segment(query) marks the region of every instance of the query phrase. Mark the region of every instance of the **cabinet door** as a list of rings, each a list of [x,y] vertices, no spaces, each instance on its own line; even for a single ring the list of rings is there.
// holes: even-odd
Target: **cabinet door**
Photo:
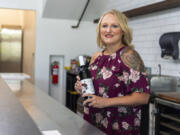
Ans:
[[[78,94],[75,92],[74,85],[76,81],[76,78],[77,74],[68,73],[67,71],[66,86],[66,105],[68,108],[74,112],[76,112],[77,104],[77,102]]]
[[[75,91],[74,86],[74,85],[76,81],[76,75],[78,74],[75,74],[67,73],[66,86],[66,90],[69,91]]]

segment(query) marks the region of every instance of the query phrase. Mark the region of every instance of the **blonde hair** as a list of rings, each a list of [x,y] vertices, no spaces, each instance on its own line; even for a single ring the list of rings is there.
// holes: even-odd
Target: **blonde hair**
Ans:
[[[117,10],[113,9],[103,14],[99,21],[96,29],[97,35],[97,43],[100,48],[103,48],[107,46],[102,42],[100,34],[100,29],[102,20],[104,16],[108,14],[112,14],[116,17],[121,28],[123,33],[122,39],[122,43],[127,46],[131,46],[132,47],[131,43],[132,39],[132,32],[128,25],[127,18],[124,14]]]

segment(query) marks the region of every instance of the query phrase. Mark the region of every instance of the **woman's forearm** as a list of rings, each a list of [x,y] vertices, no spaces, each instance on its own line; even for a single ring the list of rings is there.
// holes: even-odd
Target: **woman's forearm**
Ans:
[[[132,106],[130,105],[134,106],[142,104],[147,104],[149,99],[149,96],[151,96],[147,93],[143,93],[133,92],[132,94],[120,97],[109,98],[107,101],[107,107],[114,106],[123,105],[127,105]]]

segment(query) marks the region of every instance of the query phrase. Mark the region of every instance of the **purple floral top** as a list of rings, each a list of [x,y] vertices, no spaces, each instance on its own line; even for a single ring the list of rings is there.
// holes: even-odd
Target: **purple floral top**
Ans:
[[[147,78],[144,74],[134,70],[126,66],[122,61],[120,57],[121,50],[125,47],[121,48],[116,52],[111,55],[104,55],[103,53],[95,59],[95,61],[89,66],[91,73],[95,90],[95,94],[102,97],[108,98],[125,96],[133,92],[144,92],[149,93],[150,91],[148,83]],[[141,116],[141,106],[117,106],[104,108],[98,109],[100,108],[96,108],[85,106],[84,109],[84,119],[99,128],[107,134],[110,135],[139,135],[140,122]]]

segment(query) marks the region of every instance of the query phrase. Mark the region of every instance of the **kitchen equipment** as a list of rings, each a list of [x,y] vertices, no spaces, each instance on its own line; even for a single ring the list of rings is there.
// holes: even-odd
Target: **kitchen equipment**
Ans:
[[[16,29],[2,28],[0,34],[0,72],[22,72],[22,30],[20,29]]]
[[[150,85],[151,92],[166,91],[176,91],[177,89],[177,79],[176,77],[167,75],[152,74],[148,76]]]
[[[175,100],[173,99],[179,98],[180,94],[180,93],[173,93],[169,92],[171,93],[163,93],[160,95],[156,95],[159,97],[155,99],[155,107],[157,111],[156,112],[154,115],[155,117],[155,135],[179,135],[180,133],[180,102],[175,102]],[[168,100],[166,100],[166,97],[168,97]],[[165,95],[165,99],[164,97]],[[174,100],[171,100],[172,99]]]
[[[163,58],[167,58],[171,57],[176,60],[176,59],[180,59],[180,54],[179,56],[180,50],[180,32],[168,32],[170,33],[166,33],[161,36],[159,42],[161,49],[162,53],[161,51],[161,57]]]
[[[166,75],[161,75],[161,66],[160,64],[158,65],[159,69],[159,73],[157,74],[152,74],[148,75],[150,85],[151,93],[150,100],[147,108],[145,109],[149,108],[148,109],[149,112],[143,114],[143,117],[146,118],[148,117],[150,119],[146,120],[145,119],[145,124],[142,125],[148,125],[149,128],[148,135],[155,135],[155,126],[156,116],[158,113],[158,111],[154,104],[154,100],[156,96],[157,92],[160,93],[166,92],[170,92],[177,91],[178,87],[177,78],[178,77]],[[148,133],[146,132],[142,132],[146,134]]]

